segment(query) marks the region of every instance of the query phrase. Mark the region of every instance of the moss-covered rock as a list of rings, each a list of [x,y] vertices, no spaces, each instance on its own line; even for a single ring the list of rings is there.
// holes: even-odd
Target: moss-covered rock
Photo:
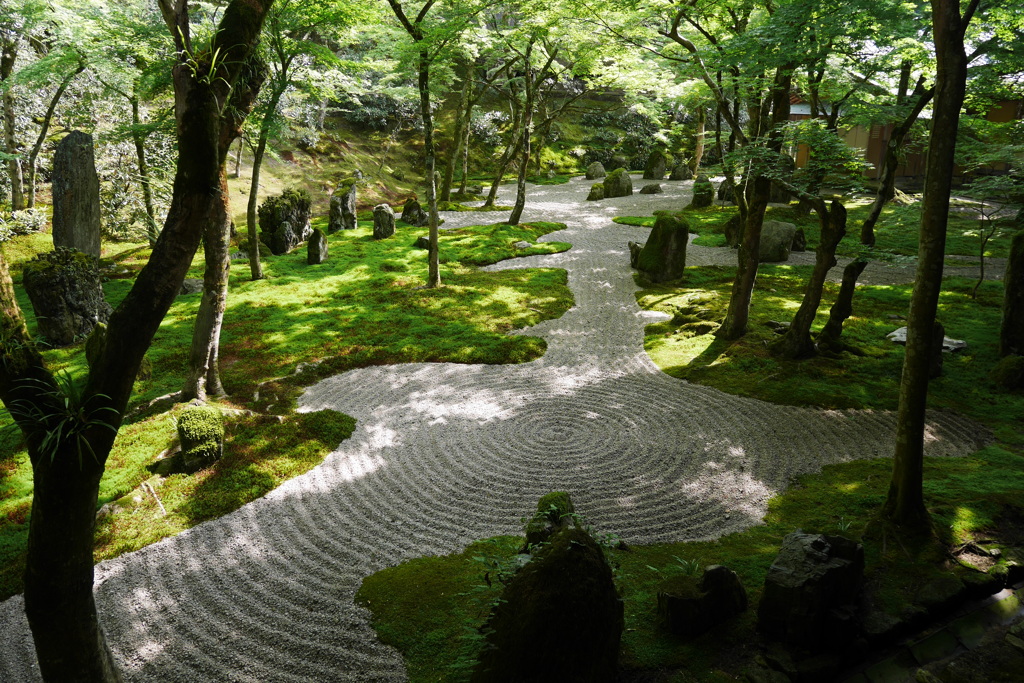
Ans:
[[[713,204],[714,198],[714,186],[704,174],[698,176],[693,185],[693,196],[691,202],[687,208],[696,209],[709,207]]]
[[[485,627],[487,641],[471,679],[475,683],[530,681],[534,683],[611,683],[615,680],[623,623],[623,604],[617,593],[610,568],[599,545],[582,528],[566,527],[557,531],[516,574],[505,588]]]
[[[260,240],[269,247],[275,255],[285,254],[307,240],[311,231],[310,220],[311,198],[305,190],[288,189],[281,195],[269,198],[262,203],[258,210],[260,230]]]
[[[629,196],[633,194],[632,181],[628,171],[624,168],[618,168],[607,175],[603,183],[604,190],[604,194],[606,198]]]
[[[646,243],[635,258],[635,267],[654,283],[676,280],[682,277],[685,267],[686,251],[689,234],[689,224],[678,215],[667,212],[657,212],[654,226]]]
[[[23,283],[35,313],[40,332],[52,346],[65,346],[90,333],[97,322],[106,322],[113,310],[104,298],[97,259],[93,256],[68,247],[59,247],[53,251],[39,255],[23,265]]]
[[[1001,359],[992,370],[991,374],[991,378],[995,383],[1004,388],[1010,390],[1024,390],[1024,356],[1010,355]]]
[[[220,458],[222,454],[225,431],[222,414],[217,408],[203,404],[192,404],[183,409],[177,420],[177,431],[181,447],[182,455],[186,469],[193,470],[208,466]]]
[[[565,527],[572,521],[575,510],[569,494],[561,491],[555,491],[545,495],[538,501],[537,510],[534,515],[527,523],[524,528],[526,542],[522,552],[528,552],[535,546],[547,541],[555,530]]]
[[[603,183],[595,183],[591,188],[590,192],[587,198],[588,201],[594,201],[601,200],[605,198],[605,189]]]

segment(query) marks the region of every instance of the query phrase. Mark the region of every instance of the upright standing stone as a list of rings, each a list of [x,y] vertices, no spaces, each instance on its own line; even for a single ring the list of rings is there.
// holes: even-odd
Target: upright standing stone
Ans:
[[[318,228],[313,230],[307,243],[307,262],[310,266],[322,263],[328,259],[328,245],[327,238],[323,231]]]
[[[53,242],[55,248],[64,247],[73,248],[95,257],[100,258],[100,232],[101,220],[99,198],[99,181],[95,166],[92,135],[79,131],[72,131],[57,145],[53,162],[52,192],[53,196]]]
[[[665,176],[667,165],[665,156],[660,150],[655,150],[650,153],[644,172],[643,179],[648,180],[662,180]]]
[[[635,258],[635,267],[655,283],[665,282],[680,279],[684,273],[689,231],[688,223],[680,217],[667,212],[657,212],[654,226],[646,243]]]
[[[341,181],[331,198],[330,202],[328,232],[332,233],[345,229],[355,229],[357,224],[356,213],[356,200],[358,177],[351,177]]]
[[[631,177],[625,168],[618,168],[607,175],[603,183],[604,189],[604,196],[607,198],[631,196],[633,192]]]
[[[681,180],[689,180],[693,178],[693,172],[685,161],[681,161],[673,167],[670,176],[670,180],[680,181]]]
[[[307,240],[312,229],[310,225],[310,215],[311,199],[305,190],[293,190],[289,189],[279,196],[270,197],[261,204],[258,210],[260,229],[260,240],[269,247],[275,255],[287,253]]]
[[[703,174],[698,176],[694,182],[693,189],[693,196],[691,202],[687,208],[691,208],[696,209],[709,207],[713,204],[714,198],[714,187],[708,178]]]
[[[387,204],[381,204],[373,208],[373,237],[377,240],[385,239],[395,234],[395,214],[391,207]]]
[[[795,224],[778,221],[763,221],[762,226],[761,238],[759,244],[759,263],[765,263],[784,262],[788,260],[797,229]]]

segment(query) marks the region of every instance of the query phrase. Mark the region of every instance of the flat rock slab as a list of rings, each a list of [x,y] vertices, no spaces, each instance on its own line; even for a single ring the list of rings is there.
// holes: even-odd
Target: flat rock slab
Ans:
[[[958,340],[947,337],[943,337],[943,352],[951,353],[962,350],[967,347],[967,342],[963,340]],[[905,345],[907,336],[907,327],[903,326],[886,335],[886,338],[898,344]]]

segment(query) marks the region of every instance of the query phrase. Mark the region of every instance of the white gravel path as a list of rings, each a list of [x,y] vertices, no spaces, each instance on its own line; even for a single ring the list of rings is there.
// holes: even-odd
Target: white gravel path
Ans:
[[[351,602],[363,576],[412,556],[454,552],[480,537],[516,532],[541,495],[554,489],[570,490],[577,508],[601,531],[615,532],[630,544],[712,538],[760,523],[768,499],[797,475],[836,462],[892,453],[894,416],[886,412],[816,410],[777,406],[682,382],[661,373],[643,352],[643,326],[657,317],[638,309],[626,247],[627,240],[643,240],[647,230],[611,224],[614,215],[646,215],[654,209],[680,207],[688,200],[691,182],[665,182],[666,194],[584,203],[588,183],[580,179],[563,186],[533,187],[525,220],[562,220],[569,228],[545,237],[574,244],[568,253],[506,261],[497,268],[552,266],[567,269],[577,304],[560,319],[543,322],[527,332],[548,339],[548,353],[537,361],[513,366],[416,364],[358,369],[323,381],[304,392],[302,410],[335,409],[357,417],[357,431],[319,466],[231,514],[97,567],[96,595],[103,625],[129,681],[398,681],[406,679],[400,655],[376,641],[367,612]],[[0,682],[35,681],[33,654],[20,595],[0,604]],[[928,428],[928,451],[934,455],[965,455],[986,442],[986,431],[953,414],[934,414]],[[689,263],[734,263],[734,251],[694,248]],[[486,214],[448,214],[446,228],[489,220]]]

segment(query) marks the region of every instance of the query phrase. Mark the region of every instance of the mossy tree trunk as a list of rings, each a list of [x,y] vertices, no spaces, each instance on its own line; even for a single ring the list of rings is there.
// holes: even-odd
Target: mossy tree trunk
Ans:
[[[869,262],[865,259],[858,258],[848,264],[844,269],[839,293],[831,308],[829,317],[819,334],[817,340],[819,348],[837,352],[843,348],[840,339],[844,322],[852,315],[852,300],[858,278]]]
[[[929,143],[920,233],[917,272],[908,315],[906,352],[901,379],[893,469],[889,490],[881,511],[882,517],[908,532],[925,531],[930,528],[930,519],[923,500],[923,447],[928,384],[933,352],[935,323],[943,269],[944,252],[958,123],[965,92],[967,59],[964,50],[964,31],[978,5],[978,0],[971,0],[961,17],[959,0],[931,0],[937,68],[932,127]]]
[[[818,214],[821,227],[821,238],[816,251],[816,261],[801,304],[787,331],[772,347],[773,352],[785,358],[792,359],[808,357],[814,355],[816,351],[811,335],[811,328],[821,301],[823,288],[829,270],[836,265],[835,252],[846,231],[847,211],[839,201],[833,201],[830,207],[826,207],[824,201],[818,197],[814,197],[812,202]]]
[[[5,32],[0,43],[0,83],[2,94],[0,101],[2,105],[4,145],[5,150],[9,157],[6,162],[11,189],[11,207],[14,212],[26,208],[23,181],[23,171],[18,147],[16,123],[17,103],[11,78],[17,58],[20,36],[13,32]]]
[[[254,105],[256,97],[266,77],[261,63],[254,59],[244,70],[230,96],[230,103],[223,109],[218,144],[219,174],[216,201],[211,211],[205,216],[203,242],[205,263],[202,296],[194,325],[189,360],[189,369],[179,398],[183,401],[197,399],[205,401],[208,396],[224,396],[225,392],[219,374],[219,342],[227,300],[230,269],[230,203],[227,182],[226,163],[231,144],[241,135],[241,124]]]
[[[47,683],[109,683],[121,680],[98,623],[93,594],[93,535],[99,482],[145,352],[176,295],[197,248],[206,221],[220,203],[222,158],[218,148],[223,110],[242,63],[257,39],[270,0],[234,0],[225,10],[211,50],[224,56],[218,66],[203,62],[196,71],[180,60],[173,72],[179,155],[172,199],[165,225],[148,261],[125,298],[111,316],[104,339],[91,365],[77,404],[73,400],[69,410],[64,401],[74,394],[64,391],[47,368],[27,330],[15,298],[6,263],[0,253],[0,397],[25,436],[33,469],[34,489],[25,576],[25,603],[41,674]],[[190,43],[187,5],[161,1],[161,10],[181,54],[195,54]],[[58,427],[65,438],[53,440]]]
[[[706,113],[704,106],[698,106],[695,113],[696,115],[695,148],[694,155],[688,164],[695,178],[701,167],[705,149]]]

